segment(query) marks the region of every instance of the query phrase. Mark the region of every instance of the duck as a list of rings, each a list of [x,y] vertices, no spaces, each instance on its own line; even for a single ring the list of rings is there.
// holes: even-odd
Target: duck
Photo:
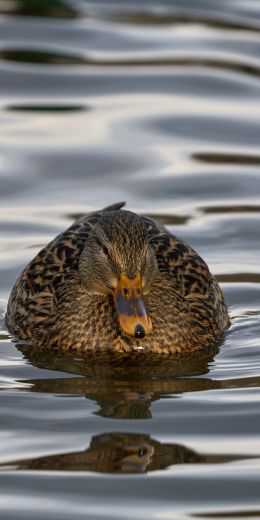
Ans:
[[[183,240],[174,235],[162,224],[147,216],[139,215],[124,208],[125,203],[118,203],[79,218],[66,230],[60,234],[39,252],[19,276],[10,294],[5,320],[7,327],[13,336],[32,345],[75,352],[107,352],[133,353],[137,351],[158,354],[189,353],[203,349],[219,340],[229,325],[227,306],[220,286],[199,254]]]

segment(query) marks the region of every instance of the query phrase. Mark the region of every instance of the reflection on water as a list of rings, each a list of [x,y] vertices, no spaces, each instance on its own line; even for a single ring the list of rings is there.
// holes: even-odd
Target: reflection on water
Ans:
[[[77,12],[73,8],[62,1],[56,0],[0,0],[0,13],[6,14],[10,14],[22,16],[44,17],[59,18],[68,18],[70,19],[77,16]]]
[[[102,59],[98,57],[94,59],[87,57],[74,56],[70,54],[48,52],[47,50],[37,50],[15,49],[9,50],[7,49],[0,52],[0,60],[19,62],[31,64],[43,65],[68,66],[77,66],[82,65],[101,68],[106,67],[131,67],[145,69],[145,68],[154,67],[180,68],[200,67],[214,70],[219,69],[223,71],[227,70],[241,73],[245,75],[260,76],[260,68],[246,63],[234,63],[229,61],[219,60],[210,60],[202,57],[182,58],[165,57],[161,56],[157,59],[153,59],[149,55],[144,58],[128,58],[120,59],[120,57],[114,60],[110,58]],[[237,159],[236,164],[240,161]]]
[[[161,443],[153,439],[148,435],[133,434],[125,433],[106,433],[92,437],[90,445],[85,451],[61,454],[22,461],[24,460],[14,462],[8,466],[8,469],[16,468],[22,470],[34,470],[77,471],[91,471],[105,473],[144,473],[146,472],[165,469],[173,465],[188,464],[213,464],[224,463],[251,458],[247,456],[200,454],[182,445]]]
[[[59,104],[34,104],[18,105],[14,105],[14,104],[7,107],[6,106],[6,110],[14,111],[31,112],[42,112],[46,113],[59,112],[66,112],[85,111],[90,109],[86,106],[80,105],[75,105],[65,104],[67,105]]]
[[[195,518],[204,518],[208,519],[215,518],[223,518],[221,519],[227,518],[225,519],[234,518],[258,518],[260,515],[260,510],[258,511],[254,509],[253,512],[251,510],[235,511],[224,511],[220,513],[204,513],[206,514],[201,513],[197,515],[197,514],[191,515]]]
[[[202,2],[194,2],[193,9],[191,7],[192,16],[187,13],[185,15],[186,5],[179,2],[174,2],[176,11],[172,14],[171,4],[169,3],[166,9],[155,9],[151,12],[138,9],[138,4],[136,4],[136,10],[134,11],[126,8],[124,11],[120,11],[120,4],[118,4],[117,9],[114,10],[110,8],[105,13],[106,19],[114,20],[112,22],[123,23],[145,26],[173,26],[177,25],[186,26],[195,26],[198,24],[201,26],[205,25],[213,29],[216,28],[223,30],[248,30],[247,20],[245,19],[240,24],[238,21],[225,19],[220,11],[216,11],[214,15],[208,11],[207,14],[200,9]],[[250,31],[254,31],[259,32],[259,27],[257,23],[254,28],[252,19],[250,25]]]
[[[260,176],[259,172],[260,112],[260,2],[232,0],[161,0],[128,1],[117,0],[0,0],[0,371],[1,450],[0,455],[0,515],[4,520],[53,519],[143,520],[147,518],[258,518],[260,509],[259,489],[260,319]],[[219,346],[191,357],[153,358],[141,354],[134,357],[75,357],[12,342],[4,326],[3,315],[9,293],[17,275],[40,249],[81,214],[126,199],[128,208],[156,218],[193,246],[205,259],[221,283],[231,311],[231,327]]]
[[[218,164],[235,164],[240,165],[244,164],[255,165],[260,165],[260,156],[254,156],[238,154],[234,155],[230,154],[216,154],[202,153],[198,153],[193,156],[196,160],[203,162]],[[245,206],[244,211],[259,211],[259,207],[255,209],[250,206]],[[240,211],[244,209],[240,207],[241,208],[230,208],[230,210],[235,211]],[[228,211],[228,208],[225,209]]]
[[[56,54],[46,51],[11,49],[13,50],[4,50],[0,52],[0,59],[2,60],[20,62],[40,64],[57,65],[78,65],[86,63],[79,58],[62,54]]]
[[[83,395],[97,404],[99,408],[94,414],[107,418],[120,419],[150,419],[152,415],[150,408],[152,403],[165,395],[185,392],[202,391],[207,389],[220,387],[218,382],[207,379],[200,379],[199,375],[208,373],[208,364],[218,351],[218,347],[211,347],[207,350],[194,356],[172,356],[172,361],[166,356],[164,360],[161,356],[148,356],[140,352],[134,356],[110,355],[87,355],[83,358],[74,358],[68,355],[51,353],[49,349],[40,349],[20,344],[19,349],[30,363],[39,368],[73,374],[79,377],[27,380],[31,387],[30,391],[60,394]],[[196,379],[189,378],[189,376],[197,376]]]

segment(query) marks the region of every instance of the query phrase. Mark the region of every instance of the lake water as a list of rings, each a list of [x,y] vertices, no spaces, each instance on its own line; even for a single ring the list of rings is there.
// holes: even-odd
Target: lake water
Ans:
[[[215,352],[206,352],[193,358],[126,364],[108,364],[44,352],[12,342],[1,318],[0,349],[0,512],[2,520],[82,520],[163,520],[191,518],[260,518],[260,111],[260,0],[165,0],[159,1],[79,0],[0,0],[0,311],[2,317],[11,287],[22,268],[51,238],[70,225],[76,215],[125,199],[129,209],[156,216],[200,252],[220,281],[229,306],[232,326]]]

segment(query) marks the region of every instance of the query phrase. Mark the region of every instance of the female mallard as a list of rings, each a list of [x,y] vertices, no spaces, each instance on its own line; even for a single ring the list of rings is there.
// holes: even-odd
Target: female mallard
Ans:
[[[206,264],[194,250],[180,239],[173,235],[163,226],[152,220],[121,209],[124,204],[120,203],[80,218],[74,224],[45,247],[25,269],[17,280],[9,299],[6,317],[6,325],[14,335],[33,344],[82,351],[101,351],[106,350],[128,352],[139,349],[149,352],[164,353],[191,351],[201,349],[220,336],[229,323],[226,305],[220,288],[216,280],[210,273]]]

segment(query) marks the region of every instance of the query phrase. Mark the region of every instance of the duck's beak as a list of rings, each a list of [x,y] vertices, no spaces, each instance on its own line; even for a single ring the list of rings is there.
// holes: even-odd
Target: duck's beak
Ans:
[[[142,281],[140,273],[133,279],[128,278],[128,276],[123,273],[121,273],[117,286],[114,292],[114,300],[116,309],[118,313],[120,326],[124,333],[140,338],[151,333],[152,329],[152,323],[146,311],[142,294]]]

